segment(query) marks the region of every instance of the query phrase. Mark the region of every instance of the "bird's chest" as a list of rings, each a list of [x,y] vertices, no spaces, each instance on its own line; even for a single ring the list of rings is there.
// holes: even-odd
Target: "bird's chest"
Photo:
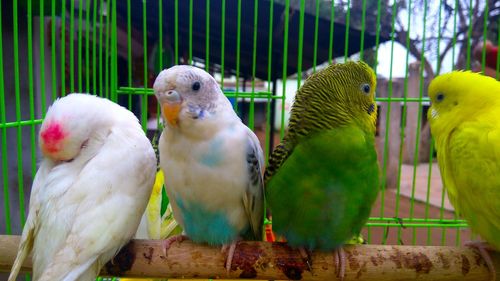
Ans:
[[[160,160],[162,168],[164,172],[166,187],[170,194],[185,200],[194,201],[210,202],[209,205],[216,205],[233,201],[240,203],[242,195],[246,188],[246,184],[248,181],[248,172],[246,168],[246,161],[243,143],[240,139],[228,137],[224,135],[217,135],[209,140],[199,141],[193,141],[181,136],[168,138],[165,147],[160,150]]]

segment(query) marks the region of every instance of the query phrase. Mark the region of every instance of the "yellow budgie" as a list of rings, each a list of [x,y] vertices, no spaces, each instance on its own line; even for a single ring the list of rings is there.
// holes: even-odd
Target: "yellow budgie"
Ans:
[[[455,71],[441,76],[434,79],[429,86],[429,95],[432,105],[428,112],[428,117],[432,134],[435,138],[438,161],[444,186],[447,190],[450,201],[458,214],[465,218],[473,231],[477,233],[494,248],[500,251],[500,83],[494,79],[480,74],[467,71]],[[476,245],[486,260],[491,272],[495,273],[492,262],[483,247]]]

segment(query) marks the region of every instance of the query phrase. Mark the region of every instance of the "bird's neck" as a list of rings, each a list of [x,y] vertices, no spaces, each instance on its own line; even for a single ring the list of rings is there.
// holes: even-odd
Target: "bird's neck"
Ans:
[[[222,130],[229,127],[233,124],[240,121],[238,117],[231,108],[228,110],[219,110],[210,116],[202,120],[189,120],[186,122],[181,122],[177,127],[173,128],[172,127],[164,128],[169,130],[173,137],[186,137],[194,141],[199,140],[205,140],[211,138]]]

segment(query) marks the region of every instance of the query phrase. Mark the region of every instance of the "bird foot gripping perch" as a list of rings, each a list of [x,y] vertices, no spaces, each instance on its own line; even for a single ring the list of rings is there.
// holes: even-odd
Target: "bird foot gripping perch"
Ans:
[[[491,281],[495,281],[496,279],[496,272],[495,267],[493,263],[493,261],[488,253],[487,249],[493,250],[493,248],[491,248],[491,246],[484,242],[478,241],[469,241],[465,243],[465,246],[475,249],[479,252],[480,255],[484,260],[490,272],[491,276]]]
[[[174,242],[176,242],[180,243],[186,240],[189,240],[188,236],[181,234],[180,235],[176,235],[162,241],[163,254],[166,258],[168,255],[168,250]]]
[[[307,265],[309,271],[312,273],[312,263],[311,258],[309,253],[304,247],[300,247],[299,250],[301,256],[303,260]]]
[[[224,244],[221,249],[221,253],[223,253],[227,251],[227,256],[225,266],[227,273],[229,274],[231,267],[232,262],[235,252],[238,242],[242,240],[241,239],[237,239],[230,244]]]
[[[333,254],[334,256],[334,262],[337,274],[337,277],[341,279],[339,280],[343,280],[345,276],[345,269],[346,257],[345,252],[342,247],[341,247],[336,250],[335,250]]]

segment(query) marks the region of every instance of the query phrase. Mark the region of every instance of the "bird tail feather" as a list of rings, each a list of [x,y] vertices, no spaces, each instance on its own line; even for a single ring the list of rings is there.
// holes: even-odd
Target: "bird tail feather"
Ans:
[[[14,262],[9,276],[7,281],[15,281],[16,278],[26,257],[29,255],[33,247],[34,237],[34,225],[30,222],[32,222],[29,217],[27,221],[22,234],[21,240],[16,258]]]

